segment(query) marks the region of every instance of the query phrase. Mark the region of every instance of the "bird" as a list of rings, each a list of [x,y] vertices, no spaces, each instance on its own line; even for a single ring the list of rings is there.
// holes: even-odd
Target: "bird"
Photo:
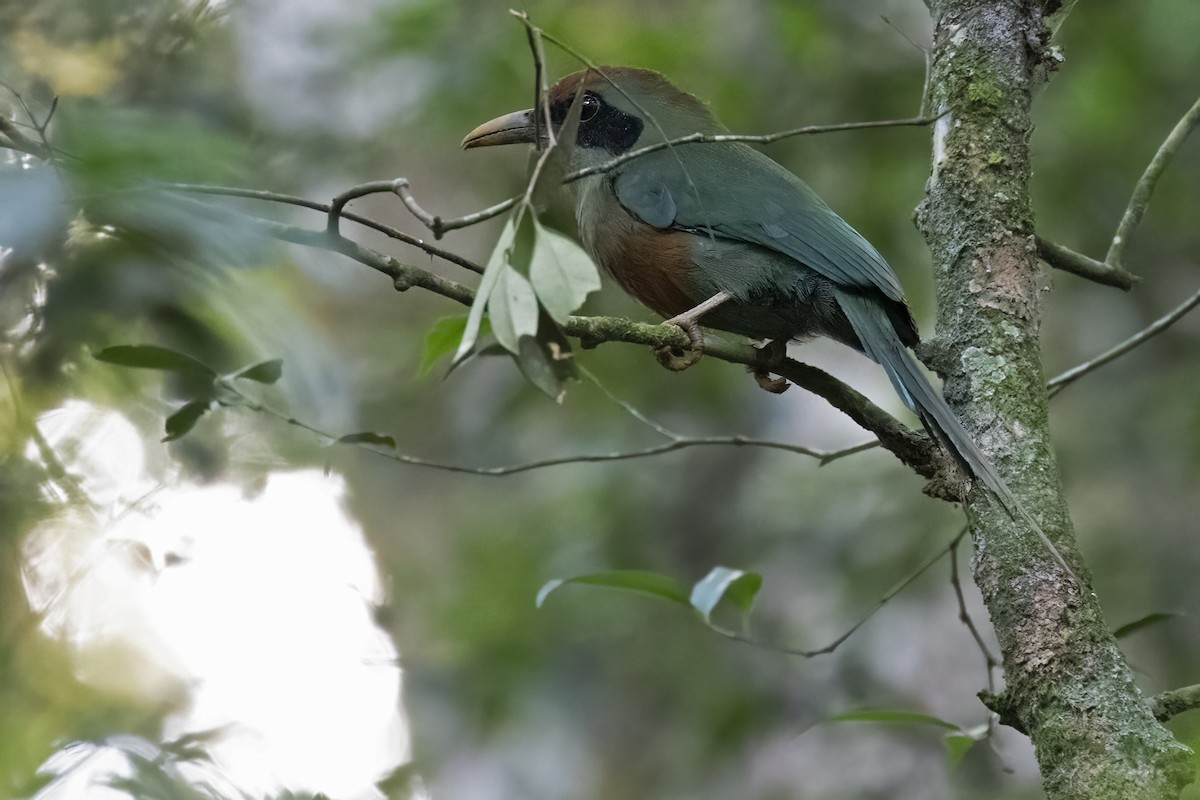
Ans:
[[[575,131],[566,150],[569,170],[591,173],[570,183],[579,237],[590,257],[631,296],[686,331],[695,345],[700,325],[752,338],[786,343],[824,336],[862,353],[881,366],[901,400],[954,458],[992,493],[1011,516],[1025,519],[1064,568],[1071,569],[921,369],[912,350],[921,339],[895,272],[878,250],[832,209],[802,179],[760,151],[738,141],[705,141],[662,146],[666,142],[695,134],[705,137],[729,133],[700,99],[680,89],[658,72],[632,66],[592,67],[563,77],[547,89],[543,107],[509,113],[478,126],[463,139],[463,149],[517,143],[544,144],[552,132]],[[658,149],[621,160],[624,155],[655,145]]]

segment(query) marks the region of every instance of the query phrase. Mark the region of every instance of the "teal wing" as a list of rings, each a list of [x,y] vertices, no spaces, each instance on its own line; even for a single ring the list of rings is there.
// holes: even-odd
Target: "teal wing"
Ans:
[[[903,302],[903,292],[893,270],[871,244],[825,204],[803,181],[758,151],[740,143],[704,144],[697,143],[660,151],[635,160],[615,178],[616,195],[624,207],[646,223],[659,228],[677,227],[753,243],[785,254],[847,289],[876,290],[894,301]]]

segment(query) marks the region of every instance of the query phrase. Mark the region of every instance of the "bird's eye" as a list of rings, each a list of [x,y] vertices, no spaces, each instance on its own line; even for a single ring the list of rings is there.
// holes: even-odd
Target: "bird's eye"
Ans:
[[[601,105],[599,98],[590,93],[586,93],[581,102],[580,121],[587,121],[594,117],[599,110]]]

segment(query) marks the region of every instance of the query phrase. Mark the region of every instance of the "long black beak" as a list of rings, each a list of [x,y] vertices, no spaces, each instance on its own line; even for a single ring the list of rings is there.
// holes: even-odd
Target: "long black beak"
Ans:
[[[532,109],[526,109],[495,118],[475,128],[462,140],[462,149],[517,143],[534,143],[537,136]]]

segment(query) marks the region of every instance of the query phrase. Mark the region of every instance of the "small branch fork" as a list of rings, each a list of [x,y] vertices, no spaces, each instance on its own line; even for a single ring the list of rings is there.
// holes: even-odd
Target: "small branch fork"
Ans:
[[[833,653],[848,640],[892,600],[911,585],[944,557],[953,553],[967,532],[965,526],[947,546],[939,550],[882,596],[861,618],[840,635],[822,647],[814,649],[801,649],[785,647],[769,643],[732,631],[713,629],[727,638],[747,644],[802,658],[809,659]]]
[[[1192,685],[1186,687],[1166,691],[1157,695],[1150,700],[1150,706],[1154,715],[1160,722],[1164,722],[1184,712],[1200,708],[1200,685]]]
[[[1127,353],[1168,328],[1200,304],[1200,292],[1199,290],[1173,310],[1147,327],[1096,357],[1064,372],[1048,381],[1049,396],[1053,397],[1079,378]]]
[[[1135,186],[1131,198],[1114,234],[1104,261],[1099,261],[1063,246],[1038,237],[1036,243],[1038,256],[1051,266],[1099,283],[1128,290],[1140,279],[1124,268],[1124,259],[1134,232],[1144,216],[1154,189],[1160,177],[1187,137],[1200,123],[1200,99],[1198,99],[1173,128],[1148,165]]]
[[[19,123],[0,114],[0,134],[5,138],[0,138],[0,147],[24,153],[52,162],[55,158],[55,151],[48,141],[47,130],[57,108],[59,97],[55,96],[51,101],[50,106],[42,120],[38,120],[19,92],[7,83],[0,81],[0,86],[12,94],[29,120],[29,124]],[[21,131],[22,126],[34,131],[36,138],[30,136]]]

